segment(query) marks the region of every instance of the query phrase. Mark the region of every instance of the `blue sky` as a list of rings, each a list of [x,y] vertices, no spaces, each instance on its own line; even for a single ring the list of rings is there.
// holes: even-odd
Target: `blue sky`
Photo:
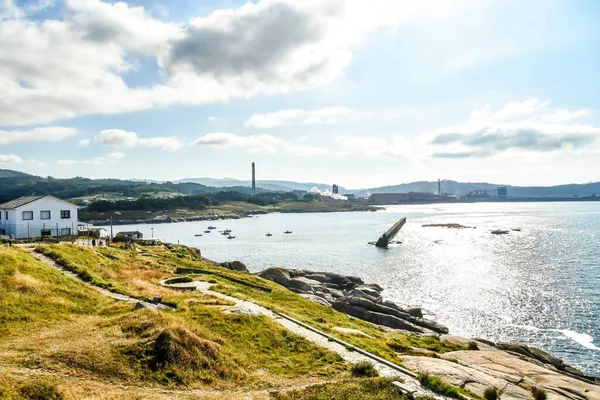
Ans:
[[[528,185],[599,181],[600,133],[600,73],[600,3],[593,1],[397,1],[288,0],[236,1],[199,1],[0,0],[0,166],[40,175],[133,178],[168,180],[199,176],[249,178],[250,163],[256,161],[259,178],[336,183],[352,189],[436,178]]]

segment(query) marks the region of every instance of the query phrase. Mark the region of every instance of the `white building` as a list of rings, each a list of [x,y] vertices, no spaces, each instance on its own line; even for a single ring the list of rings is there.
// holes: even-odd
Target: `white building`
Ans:
[[[27,196],[16,199],[0,205],[0,235],[12,236],[17,239],[48,236],[55,237],[77,235],[78,231],[78,208],[73,204],[49,195],[43,196]]]

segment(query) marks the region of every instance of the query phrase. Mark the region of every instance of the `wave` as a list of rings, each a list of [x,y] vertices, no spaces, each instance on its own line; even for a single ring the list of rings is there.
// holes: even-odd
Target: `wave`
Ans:
[[[584,347],[593,350],[600,350],[600,348],[593,344],[594,339],[592,336],[587,334],[569,330],[553,330],[559,332],[570,339]]]
[[[567,338],[584,347],[591,350],[600,350],[600,348],[594,344],[594,337],[587,334],[565,329],[547,329],[539,328],[535,326],[531,325],[523,325],[509,324],[505,326],[523,329],[528,331],[535,332],[545,331],[548,332],[556,332],[561,334]]]

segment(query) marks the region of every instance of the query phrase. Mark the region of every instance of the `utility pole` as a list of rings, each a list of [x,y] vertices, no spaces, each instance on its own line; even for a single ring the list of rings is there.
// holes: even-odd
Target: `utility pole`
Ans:
[[[112,241],[113,235],[113,220],[111,215],[110,220],[110,228],[111,226],[110,237]]]
[[[154,232],[153,234],[154,229],[152,226],[151,231],[152,232],[151,235],[152,236],[151,239],[154,239]]]

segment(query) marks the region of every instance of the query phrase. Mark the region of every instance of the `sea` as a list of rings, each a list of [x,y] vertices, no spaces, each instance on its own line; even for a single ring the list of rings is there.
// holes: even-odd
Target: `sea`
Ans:
[[[418,205],[395,205],[376,212],[319,213],[309,214],[269,214],[238,220],[145,225],[117,226],[115,230],[138,230],[150,237],[200,248],[203,256],[219,262],[241,260],[252,273],[275,266],[323,271],[359,276],[366,282],[379,284],[384,288],[383,297],[402,304],[421,306],[429,317],[447,326],[454,335],[500,341],[515,341],[541,348],[589,374],[600,376],[600,202],[528,203],[486,203]],[[400,242],[382,250],[367,243],[375,241],[387,228],[404,216],[408,221],[396,238]],[[422,225],[455,223],[470,227],[460,230]],[[228,239],[217,231],[231,228],[234,239]],[[497,229],[508,230],[507,235],[495,235],[490,232]],[[204,232],[210,224],[218,228],[208,234]]]

